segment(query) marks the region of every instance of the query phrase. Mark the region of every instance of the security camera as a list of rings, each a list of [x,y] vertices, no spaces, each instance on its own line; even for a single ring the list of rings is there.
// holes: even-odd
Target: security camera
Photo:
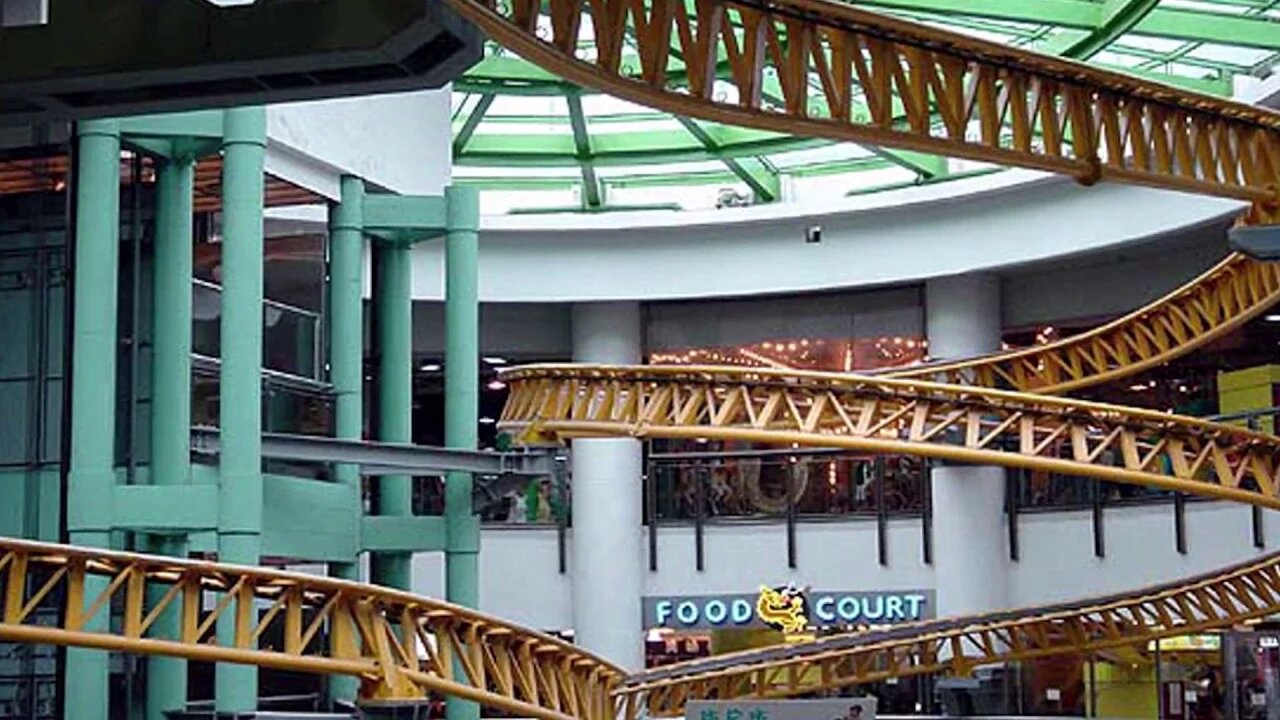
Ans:
[[[822,242],[822,227],[817,225],[812,225],[807,228],[805,232],[805,242],[811,244],[817,244]]]

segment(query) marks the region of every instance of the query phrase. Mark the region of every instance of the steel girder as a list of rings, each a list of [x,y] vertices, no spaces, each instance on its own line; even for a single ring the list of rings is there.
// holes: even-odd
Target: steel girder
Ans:
[[[1086,184],[1110,180],[1240,199],[1253,204],[1252,222],[1280,219],[1280,116],[1267,110],[1171,88],[1125,75],[879,15],[827,0],[792,0],[764,5],[751,0],[666,0],[652,4],[635,0],[591,0],[587,2],[524,0],[450,0],[452,6],[493,38],[533,62],[573,82],[679,115],[767,130],[961,157],[1070,175]],[[719,57],[728,57],[733,94],[712,93]],[[637,44],[641,67],[629,74],[621,66],[621,52],[627,41]],[[688,72],[688,87],[677,87],[668,79],[677,62]],[[596,53],[579,49],[585,20],[592,30]],[[776,76],[782,102],[768,102],[763,87]],[[810,86],[811,75],[820,78],[820,88]],[[865,103],[866,112],[854,112],[857,102]]]
[[[1280,439],[1241,428],[1146,410],[983,388],[830,373],[711,367],[545,365],[516,368],[504,375],[512,390],[500,424],[529,443],[598,436],[739,440],[770,444],[845,448],[981,464],[1028,468],[1117,482],[1144,485],[1280,509]]]
[[[215,662],[229,662],[306,672],[360,677],[363,699],[419,699],[431,693],[459,696],[521,716],[558,720],[610,718],[609,695],[624,679],[621,671],[605,661],[554,638],[453,605],[381,587],[280,571],[5,539],[0,539],[0,576],[3,580],[3,614],[0,618],[0,640],[74,646]],[[212,632],[219,617],[234,617],[236,635],[229,645]],[[42,624],[34,610],[52,601],[63,609],[57,625]],[[120,606],[120,621],[110,629],[93,630],[92,618]],[[172,637],[157,631],[157,621],[165,612],[177,614],[179,631]],[[282,638],[278,647],[259,643],[268,632]],[[218,598],[211,611],[203,605],[207,592]]]
[[[1206,273],[1143,308],[1093,330],[1049,344],[966,360],[884,371],[883,377],[932,380],[951,384],[1010,389],[1041,394],[1058,394],[1127,376],[1168,361],[1219,338],[1267,310],[1280,299],[1280,264],[1258,261],[1234,253]]]
[[[848,634],[799,645],[760,649],[648,671],[631,676],[615,698],[618,716],[631,720],[642,710],[659,717],[679,716],[688,700],[711,697],[784,697],[860,683],[932,673],[969,674],[976,667],[1070,653],[1080,653],[1145,644],[1156,639],[1224,627],[1267,616],[1280,606],[1280,553],[1207,575],[1113,597],[974,617],[925,621],[888,630]]]

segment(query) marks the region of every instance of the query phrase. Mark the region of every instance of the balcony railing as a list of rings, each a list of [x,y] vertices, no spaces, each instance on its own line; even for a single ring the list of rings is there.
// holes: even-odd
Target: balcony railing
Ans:
[[[323,380],[322,329],[321,318],[318,313],[267,298],[263,303],[263,363],[266,370],[317,381]],[[193,285],[194,325],[193,332],[193,351],[196,355],[211,358],[220,358],[220,341],[221,289],[218,285],[201,280],[194,280]]]

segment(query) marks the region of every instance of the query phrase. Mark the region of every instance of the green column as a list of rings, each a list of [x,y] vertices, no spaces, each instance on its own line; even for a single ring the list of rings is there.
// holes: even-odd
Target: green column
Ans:
[[[341,201],[330,209],[330,314],[330,370],[335,399],[336,438],[362,440],[363,418],[363,291],[362,274],[364,238],[363,231],[364,183],[359,177],[343,176],[341,183]],[[349,489],[353,538],[357,535],[362,512],[361,479],[357,465],[346,464],[335,467],[337,481]],[[329,701],[354,701],[358,688],[358,680],[344,676],[329,676]],[[349,580],[359,580],[358,566],[354,556],[350,562],[329,564],[330,575]]]
[[[382,241],[375,248],[375,320],[377,324],[378,360],[378,437],[385,442],[411,443],[412,389],[411,250],[407,243]],[[412,514],[410,477],[405,474],[381,477],[378,495],[378,514],[392,516],[407,516]],[[403,589],[411,589],[411,553],[379,553],[373,557],[373,579],[376,584]]]
[[[447,207],[445,249],[446,286],[445,291],[445,440],[449,448],[475,449],[478,441],[479,363],[478,227],[479,223],[478,191],[474,188],[450,187],[445,191]],[[479,525],[472,506],[473,477],[468,473],[449,473],[446,480],[446,591],[449,602],[476,608],[479,601]],[[479,718],[479,705],[450,697],[447,701],[448,720],[474,720]]]
[[[261,368],[263,352],[263,210],[265,134],[265,109],[255,107],[226,110],[224,117],[223,188],[220,413],[220,465],[218,551],[221,562],[256,566],[260,559],[263,506],[263,479],[261,469]],[[222,664],[216,667],[215,703],[218,713],[247,712],[257,708],[257,668]],[[234,619],[229,612],[218,619],[217,632],[221,643],[230,643],[234,636]]]
[[[108,548],[112,523],[115,443],[120,153],[119,125],[113,121],[86,121],[79,125],[74,269],[74,323],[72,383],[71,451],[68,482],[67,525],[71,544]],[[108,653],[69,647],[65,657],[65,716],[84,720],[105,720],[108,715]],[[108,611],[102,610],[86,623],[86,631],[103,630],[108,626]],[[106,587],[105,579],[86,580],[86,598],[93,598]]]
[[[191,354],[192,338],[193,209],[194,161],[188,157],[160,162],[156,182],[156,221],[153,292],[154,336],[152,371],[152,480],[153,484],[182,485],[190,483]],[[180,710],[186,705],[187,667],[184,660],[154,656],[147,659],[146,710],[147,720],[165,720],[165,711]],[[184,558],[188,552],[185,536],[152,536],[150,551]],[[155,635],[178,640],[181,621],[177,607],[168,609],[156,620]],[[154,588],[149,602],[160,602],[165,588]]]

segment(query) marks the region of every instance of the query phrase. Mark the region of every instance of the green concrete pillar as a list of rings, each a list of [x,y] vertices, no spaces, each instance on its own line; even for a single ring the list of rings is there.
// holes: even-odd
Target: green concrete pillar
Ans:
[[[358,177],[344,176],[341,181],[341,201],[330,209],[330,268],[329,313],[330,371],[335,397],[335,434],[338,439],[362,440],[363,416],[363,222],[364,182]],[[358,465],[344,464],[335,467],[336,480],[349,490],[352,536],[357,538],[362,510],[361,481]],[[358,689],[358,680],[344,676],[330,676],[328,687],[330,704],[336,701],[354,702]],[[352,580],[359,580],[358,560],[353,556],[350,562],[329,564],[330,576]]]
[[[76,191],[75,246],[73,273],[74,293],[71,442],[67,506],[67,527],[71,544],[108,548],[112,523],[115,450],[118,270],[119,248],[120,134],[116,121],[99,120],[80,123]],[[66,652],[64,693],[65,717],[81,720],[105,720],[108,716],[108,653],[100,651],[71,648]],[[109,613],[104,608],[86,623],[86,631],[103,630],[108,627]],[[86,580],[86,605],[106,587],[105,579]]]
[[[191,355],[192,337],[193,211],[194,161],[188,157],[159,162],[156,183],[156,221],[153,292],[152,437],[152,484],[189,485],[190,481]],[[164,712],[184,709],[187,697],[187,666],[184,660],[154,656],[147,658],[146,720],[165,720]],[[187,556],[187,542],[184,536],[152,536],[150,551],[180,557]],[[180,638],[180,619],[177,607],[167,609],[156,621],[154,634],[167,639]],[[160,602],[165,588],[153,588],[150,603]]]
[[[264,502],[261,450],[261,370],[263,351],[263,231],[265,110],[259,107],[227,109],[224,118],[220,399],[220,465],[218,551],[220,562],[255,566],[260,560]],[[215,704],[218,713],[248,712],[257,708],[257,671],[256,667],[221,664],[216,667]],[[231,643],[234,636],[234,619],[230,613],[220,617],[216,628],[220,642]]]
[[[445,300],[445,440],[449,448],[475,449],[478,441],[479,370],[480,354],[479,342],[478,241],[479,213],[478,190],[466,187],[448,187],[446,191],[446,218],[445,259],[446,277]],[[472,505],[473,477],[468,473],[449,473],[446,480],[446,591],[449,602],[477,608],[479,600],[479,524]],[[480,714],[478,704],[450,697],[447,701],[447,720],[477,720]]]
[[[374,288],[378,351],[378,437],[383,442],[411,443],[412,399],[412,353],[411,248],[403,242],[384,242],[377,244],[374,252],[375,274]],[[411,478],[405,474],[381,477],[378,495],[378,515],[407,516],[412,514],[412,495]],[[378,553],[373,558],[373,581],[377,584],[406,590],[411,589],[411,553]]]

